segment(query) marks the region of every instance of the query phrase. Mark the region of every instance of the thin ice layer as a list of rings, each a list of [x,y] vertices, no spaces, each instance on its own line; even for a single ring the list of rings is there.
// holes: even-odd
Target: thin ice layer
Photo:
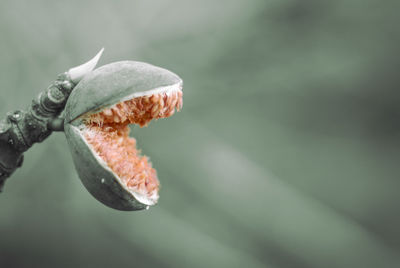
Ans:
[[[182,93],[179,89],[175,91],[139,97],[119,103],[98,113],[92,114],[84,120],[86,127],[83,133],[87,141],[97,153],[128,188],[149,198],[158,196],[159,182],[155,170],[146,156],[141,156],[139,151],[136,148],[136,139],[129,137],[129,124],[138,124],[141,126],[145,126],[153,119],[163,118],[171,116],[174,112],[182,107]]]

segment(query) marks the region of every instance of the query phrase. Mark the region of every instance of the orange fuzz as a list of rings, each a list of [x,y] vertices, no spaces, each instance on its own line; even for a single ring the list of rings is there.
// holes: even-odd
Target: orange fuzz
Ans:
[[[159,188],[159,183],[156,171],[151,164],[146,156],[141,156],[139,151],[136,148],[136,141],[133,137],[129,137],[129,124],[138,124],[145,127],[152,119],[165,118],[173,115],[176,109],[179,111],[182,106],[182,91],[176,91],[176,92],[157,94],[139,97],[119,103],[111,108],[106,109],[98,113],[90,115],[85,121],[86,128],[83,133],[87,141],[96,152],[119,177],[127,187],[150,197],[158,192]]]

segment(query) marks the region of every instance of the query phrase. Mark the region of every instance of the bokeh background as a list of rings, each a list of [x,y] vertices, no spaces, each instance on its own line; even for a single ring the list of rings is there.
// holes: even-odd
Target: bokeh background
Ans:
[[[400,267],[399,164],[400,157],[399,90],[400,42],[398,1],[361,0],[206,0],[198,1],[176,0],[152,1],[28,1],[0,0],[0,114],[23,108],[60,73],[89,59],[104,45],[105,51],[99,65],[121,60],[139,60],[167,68],[180,75],[184,81],[184,110],[167,120],[154,121],[148,128],[133,127],[133,133],[144,153],[150,156],[162,183],[160,203],[147,212],[119,212],[101,205],[83,187],[75,171],[64,134],[56,133],[27,152],[23,167],[8,180],[0,197],[0,267],[329,267]]]

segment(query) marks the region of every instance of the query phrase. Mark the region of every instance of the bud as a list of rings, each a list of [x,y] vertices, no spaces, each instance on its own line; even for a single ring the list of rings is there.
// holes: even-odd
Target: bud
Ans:
[[[140,210],[157,203],[158,197],[159,183],[156,172],[146,156],[142,156],[136,148],[136,140],[129,136],[129,124],[137,124],[145,127],[151,120],[170,116],[182,107],[182,80],[172,72],[146,63],[129,61],[123,61],[109,64],[101,67],[86,75],[79,83],[72,92],[65,107],[65,118],[64,129],[79,177],[89,192],[97,199],[106,205],[119,210]]]

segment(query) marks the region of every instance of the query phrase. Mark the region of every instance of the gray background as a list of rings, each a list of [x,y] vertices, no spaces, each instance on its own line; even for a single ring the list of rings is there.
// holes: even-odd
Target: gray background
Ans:
[[[0,267],[400,267],[399,200],[399,92],[399,1],[359,0],[323,1],[319,0],[119,1],[23,1],[1,0],[0,8],[0,113],[23,108],[60,73],[89,59],[102,47],[106,49],[99,65],[121,60],[145,61],[174,71],[184,79],[184,110],[167,120],[152,122],[148,128],[133,127],[133,134],[144,153],[150,156],[162,183],[160,203],[148,211],[127,213],[112,210],[97,202],[83,187],[76,174],[64,135],[57,132],[43,143],[36,145],[26,153],[24,166],[8,181],[0,199]]]

